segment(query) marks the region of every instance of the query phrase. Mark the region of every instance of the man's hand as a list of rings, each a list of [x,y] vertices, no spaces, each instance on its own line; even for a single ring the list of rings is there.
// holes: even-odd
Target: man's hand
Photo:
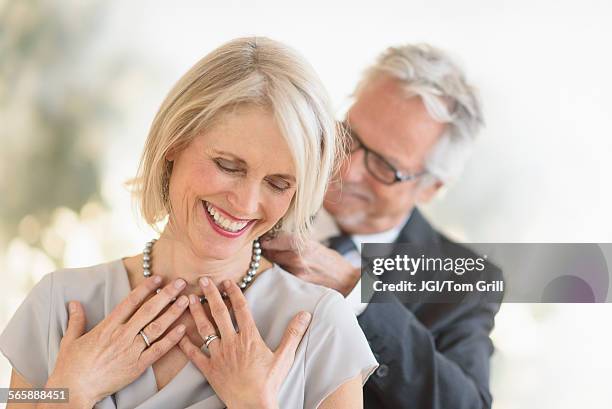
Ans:
[[[291,233],[281,232],[274,239],[261,241],[265,257],[275,262],[294,275],[306,281],[328,287],[336,290],[346,297],[352,290],[360,279],[360,269],[353,266],[337,252],[313,240],[308,240],[299,254],[294,237]]]

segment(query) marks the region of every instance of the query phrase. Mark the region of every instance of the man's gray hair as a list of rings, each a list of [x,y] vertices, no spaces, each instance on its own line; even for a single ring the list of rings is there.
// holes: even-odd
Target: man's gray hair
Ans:
[[[435,120],[446,123],[448,127],[426,161],[426,167],[429,176],[422,181],[428,185],[437,179],[446,183],[457,177],[464,166],[471,151],[477,134],[484,123],[481,106],[476,89],[467,82],[462,71],[443,51],[426,44],[391,47],[382,53],[375,64],[366,71],[355,92],[355,96],[372,81],[386,74],[398,80],[409,97],[417,96],[421,97],[429,113]]]

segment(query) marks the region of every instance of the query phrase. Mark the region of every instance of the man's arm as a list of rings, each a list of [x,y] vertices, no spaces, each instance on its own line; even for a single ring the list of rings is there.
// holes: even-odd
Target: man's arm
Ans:
[[[391,293],[377,292],[364,312],[359,315],[358,320],[381,367],[375,373],[365,385],[369,392],[373,392],[387,408],[399,408],[410,407],[432,409],[491,408],[491,397],[489,390],[489,361],[493,348],[489,335],[493,327],[494,317],[499,308],[499,304],[476,303],[446,304],[423,304],[418,318]],[[345,296],[351,292],[360,277],[357,270],[338,253],[314,241],[309,241],[301,253],[296,252],[291,235],[284,234],[272,240],[262,242],[266,256],[303,280],[336,289]],[[430,321],[422,323],[419,319],[431,319],[435,316],[440,318],[432,329]],[[364,407],[368,407],[368,397],[366,391]],[[444,312],[434,313],[439,308],[445,308]]]
[[[489,360],[494,348],[489,336],[499,304],[488,303],[456,304],[424,304],[422,313],[427,314],[427,309],[444,308],[453,310],[447,312],[436,336],[408,309],[392,294],[379,292],[358,319],[360,324],[380,365],[366,385],[368,392],[376,395],[385,408],[462,409],[490,408],[492,399],[489,390]]]

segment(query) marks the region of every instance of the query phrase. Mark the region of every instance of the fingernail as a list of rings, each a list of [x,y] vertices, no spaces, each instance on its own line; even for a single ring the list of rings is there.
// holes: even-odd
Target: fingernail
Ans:
[[[192,294],[189,296],[189,300],[191,304],[196,304],[197,299],[195,295]]]
[[[231,281],[229,280],[225,280],[223,284],[225,289],[228,290],[230,289],[231,285]]]
[[[311,314],[307,312],[301,312],[299,315],[299,319],[301,323],[306,324],[308,324],[311,318]]]
[[[163,279],[159,276],[155,276],[154,275],[153,280],[155,284],[160,284],[162,280]]]
[[[70,313],[76,313],[77,307],[75,302],[70,302],[69,305],[69,309]]]
[[[177,326],[177,331],[179,334],[183,334],[185,331],[185,325],[181,324]]]
[[[206,277],[202,277],[200,280],[200,282],[202,285],[203,286],[208,286],[209,284],[209,279]]]
[[[178,300],[177,304],[178,304],[179,307],[183,307],[187,306],[188,302],[188,300],[186,296],[181,296]]]
[[[180,289],[184,287],[186,283],[185,282],[184,280],[179,278],[174,282],[174,286],[176,289]]]

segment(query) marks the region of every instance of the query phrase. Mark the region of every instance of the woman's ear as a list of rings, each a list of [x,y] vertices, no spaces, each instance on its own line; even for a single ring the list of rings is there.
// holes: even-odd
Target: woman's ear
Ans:
[[[165,156],[165,159],[170,162],[172,162],[175,160],[176,154],[176,150],[173,148],[169,150],[168,151]]]

